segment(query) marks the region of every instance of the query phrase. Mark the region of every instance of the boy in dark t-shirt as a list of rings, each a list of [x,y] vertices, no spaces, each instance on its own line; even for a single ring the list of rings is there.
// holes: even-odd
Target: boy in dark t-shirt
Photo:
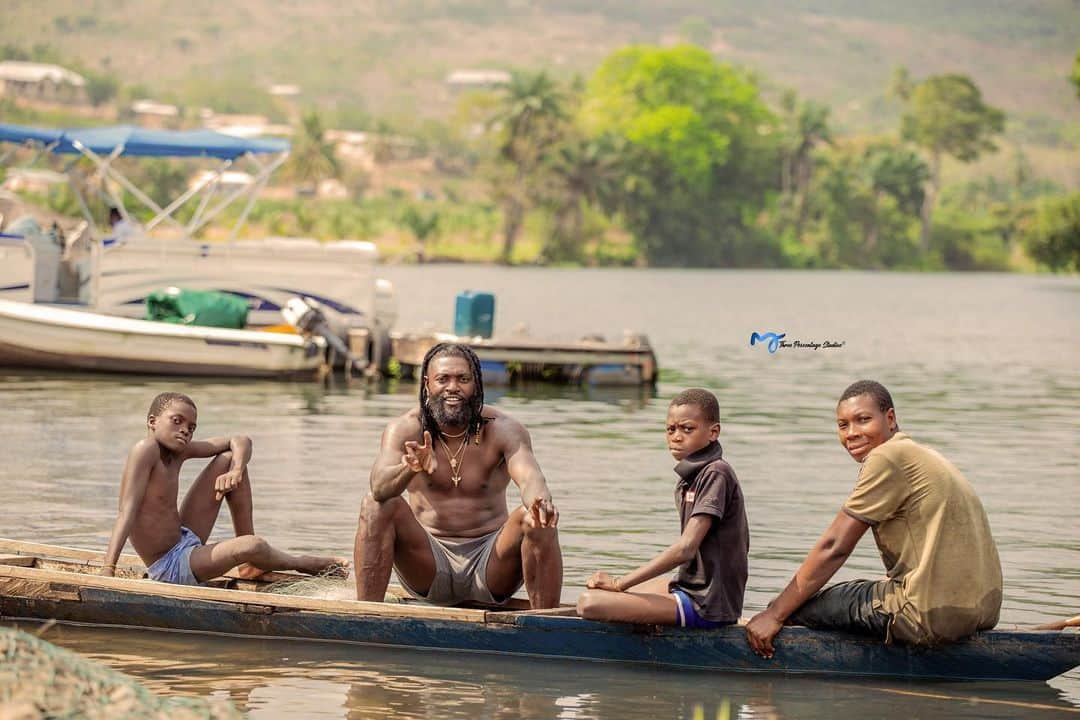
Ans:
[[[578,614],[587,619],[706,628],[735,623],[740,617],[748,571],[749,532],[742,492],[733,469],[722,457],[722,450],[717,440],[720,430],[718,401],[708,390],[694,388],[678,393],[669,406],[666,428],[668,447],[677,462],[675,497],[682,532],[678,540],[656,557],[619,579],[601,571],[594,574],[577,604]],[[665,574],[677,568],[674,579]]]

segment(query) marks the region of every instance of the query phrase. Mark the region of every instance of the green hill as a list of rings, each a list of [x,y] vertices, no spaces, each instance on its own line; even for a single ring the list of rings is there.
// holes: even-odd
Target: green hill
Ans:
[[[662,3],[638,0],[558,0],[540,3],[517,0],[396,0],[392,2],[309,0],[190,0],[180,3],[158,0],[4,0],[0,44],[28,50],[35,44],[49,44],[60,57],[78,59],[87,67],[112,71],[125,82],[186,104],[241,105],[248,88],[291,82],[303,86],[305,103],[360,109],[375,117],[400,118],[443,114],[455,99],[442,79],[456,68],[549,68],[564,76],[589,73],[612,49],[632,42],[669,43],[687,39],[711,49],[717,56],[757,69],[767,83],[789,88],[831,104],[838,124],[852,131],[890,126],[897,110],[883,95],[894,65],[905,64],[916,76],[953,70],[972,75],[990,101],[1009,111],[1015,132],[1046,145],[1076,134],[1077,102],[1066,79],[1080,39],[1080,12],[1076,0],[810,0],[673,0]]]

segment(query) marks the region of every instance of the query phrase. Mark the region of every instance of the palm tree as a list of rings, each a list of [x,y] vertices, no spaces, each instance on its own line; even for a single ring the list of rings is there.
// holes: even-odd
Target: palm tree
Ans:
[[[548,181],[544,194],[546,204],[551,208],[554,222],[553,233],[543,250],[544,260],[551,261],[580,259],[584,236],[584,208],[589,205],[598,207],[612,197],[618,178],[620,152],[614,142],[607,138],[590,139],[575,135],[561,143],[551,154],[547,169]]]
[[[832,144],[834,138],[828,125],[829,107],[810,101],[800,103],[794,94],[790,92],[784,95],[781,105],[784,111],[787,139],[783,151],[781,183],[782,195],[795,217],[794,223],[796,237],[800,237],[802,228],[805,222],[808,208],[807,199],[813,168],[813,152],[820,144]]]
[[[546,70],[536,73],[512,72],[510,82],[504,90],[499,109],[490,124],[501,129],[501,138],[498,149],[500,158],[509,168],[512,177],[506,182],[502,177],[496,180],[496,194],[503,206],[504,216],[502,262],[509,263],[529,205],[529,183],[548,150],[559,138],[562,125],[566,118],[566,95]]]
[[[295,140],[290,159],[290,175],[300,182],[313,183],[319,180],[340,175],[340,166],[334,152],[333,144],[326,141],[322,121],[317,111],[311,110],[303,115],[295,133]]]

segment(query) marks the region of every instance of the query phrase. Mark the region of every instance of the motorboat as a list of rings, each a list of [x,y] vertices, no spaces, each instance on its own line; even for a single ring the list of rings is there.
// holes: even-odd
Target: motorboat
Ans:
[[[36,148],[38,155],[76,155],[88,160],[105,200],[121,214],[124,233],[99,229],[81,190],[91,183],[71,181],[85,220],[75,228],[49,227],[22,214],[18,198],[0,196],[0,300],[47,306],[63,312],[21,313],[19,325],[29,316],[55,320],[59,326],[72,320],[71,311],[133,320],[143,316],[147,295],[167,287],[224,292],[243,298],[250,306],[248,321],[252,329],[282,325],[282,311],[291,299],[302,298],[328,318],[325,324],[340,341],[359,328],[370,340],[363,362],[385,362],[389,357],[389,334],[397,316],[392,284],[376,277],[377,251],[371,242],[352,240],[325,242],[302,238],[238,239],[238,234],[270,175],[289,155],[289,142],[277,139],[242,139],[207,130],[183,131],[151,130],[128,126],[81,129],[50,129],[0,124],[0,141]],[[121,157],[203,158],[217,165],[172,202],[162,207],[120,172],[114,161]],[[245,204],[223,243],[203,240],[199,233],[233,203]],[[217,186],[223,176],[243,162],[253,166],[252,182],[226,191]],[[8,349],[0,362],[33,354],[41,348],[26,348],[30,353],[14,352],[24,338],[0,335],[0,344]],[[123,202],[132,197],[154,214],[141,226],[135,223]],[[185,223],[177,218],[183,207],[195,208]],[[94,327],[119,327],[105,319],[95,318]],[[16,326],[12,316],[3,327]]]

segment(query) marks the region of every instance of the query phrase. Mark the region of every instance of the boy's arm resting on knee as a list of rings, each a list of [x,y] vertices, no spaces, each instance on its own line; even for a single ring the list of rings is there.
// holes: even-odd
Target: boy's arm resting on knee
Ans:
[[[828,528],[815,544],[785,589],[765,609],[754,616],[746,626],[747,640],[753,651],[763,657],[770,658],[774,655],[773,638],[780,632],[786,619],[824,586],[846,561],[863,535],[870,526],[841,510]]]
[[[766,612],[781,623],[825,585],[847,560],[866,531],[870,526],[840,510],[829,527],[814,545],[788,585],[770,604]]]
[[[246,467],[252,455],[253,445],[251,438],[245,435],[235,435],[231,436],[219,436],[197,441],[192,440],[184,450],[182,455],[183,459],[203,458],[212,457],[228,451],[233,453],[232,468],[242,470]]]
[[[108,576],[114,575],[117,561],[127,540],[139,509],[145,496],[153,466],[157,459],[157,444],[141,442],[135,445],[129,453],[123,472],[119,502],[119,511],[112,530],[107,550],[104,557],[102,574]]]
[[[711,527],[714,517],[706,514],[699,514],[691,517],[678,540],[653,559],[622,577],[614,581],[615,587],[602,589],[614,589],[618,591],[624,591],[674,569],[694,558],[703,540]],[[590,584],[590,588],[595,586]]]

